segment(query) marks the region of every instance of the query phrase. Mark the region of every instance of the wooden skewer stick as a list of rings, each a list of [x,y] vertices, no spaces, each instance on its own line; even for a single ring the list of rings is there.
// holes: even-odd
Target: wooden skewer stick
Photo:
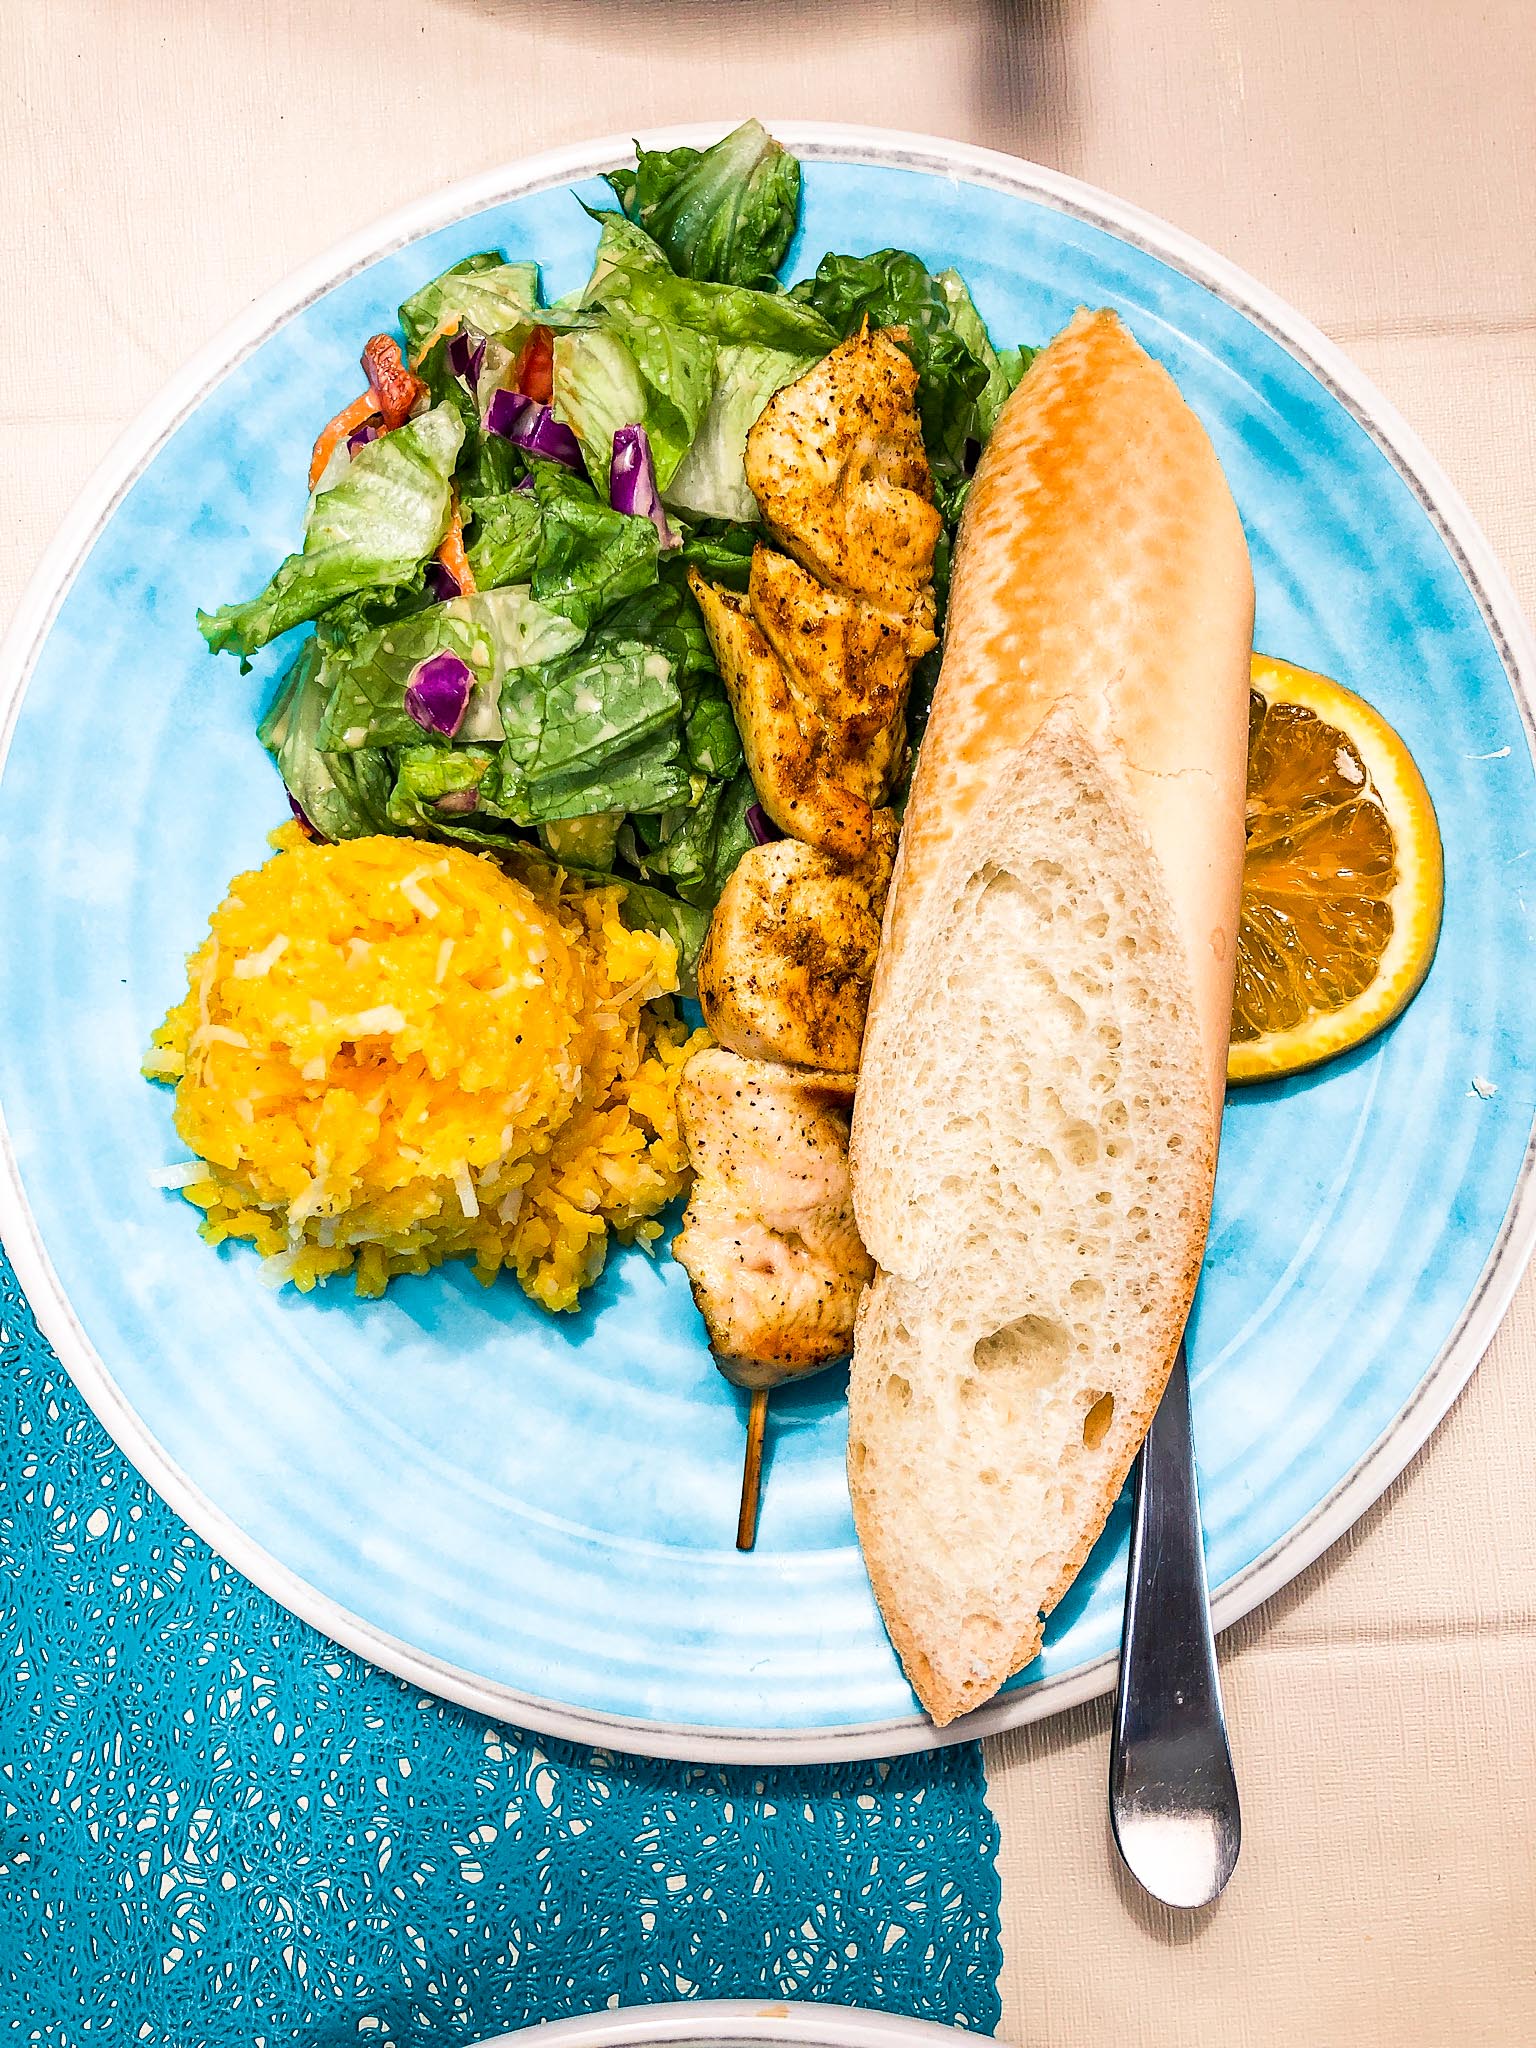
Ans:
[[[764,1387],[752,1390],[747,1426],[744,1466],[736,1544],[738,1551],[749,1551],[754,1547],[759,1509],[762,1467],[769,1389]]]

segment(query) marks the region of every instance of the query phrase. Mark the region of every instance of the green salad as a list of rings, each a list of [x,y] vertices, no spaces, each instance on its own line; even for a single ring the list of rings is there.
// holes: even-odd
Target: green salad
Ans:
[[[799,225],[800,165],[753,120],[710,148],[639,152],[636,169],[611,173],[592,274],[578,294],[545,306],[537,265],[482,251],[424,285],[399,308],[399,336],[373,336],[363,354],[369,389],[318,437],[302,541],[255,597],[198,616],[208,647],[247,658],[279,636],[308,625],[259,728],[303,823],[326,840],[397,833],[493,851],[534,847],[576,871],[625,881],[631,917],[674,934],[691,963],[724,882],[754,836],[753,793],[735,724],[685,573],[692,563],[715,581],[744,589],[760,516],[743,472],[746,433],[772,395],[861,327],[902,327],[917,371],[924,438],[946,532],[935,568],[942,602],[948,547],[976,457],[1031,352],[995,349],[963,281],[900,250],[823,257],[813,276],[786,290],[777,279]]]

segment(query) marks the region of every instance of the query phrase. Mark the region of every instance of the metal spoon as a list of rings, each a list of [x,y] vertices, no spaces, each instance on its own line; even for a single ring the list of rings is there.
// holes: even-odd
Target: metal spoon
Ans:
[[[1171,1906],[1194,1909],[1220,1895],[1237,1863],[1241,1835],[1239,1800],[1222,1706],[1209,1606],[1197,1492],[1185,1345],[1181,1340],[1175,1364],[1138,1461],[1121,1655],[1110,1758],[1109,1815],[1124,1864],[1151,1895]]]

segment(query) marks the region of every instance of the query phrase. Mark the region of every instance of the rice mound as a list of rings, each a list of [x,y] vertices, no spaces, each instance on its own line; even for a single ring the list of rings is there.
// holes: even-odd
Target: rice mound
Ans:
[[[265,1260],[264,1277],[307,1290],[329,1274],[352,1271],[359,1295],[380,1295],[391,1277],[464,1256],[487,1284],[505,1267],[543,1307],[569,1310],[603,1267],[609,1234],[650,1243],[662,1230],[653,1219],[686,1185],[689,1169],[676,1113],[677,1080],[694,1043],[668,998],[679,985],[673,939],[623,926],[620,887],[588,887],[531,862],[524,882],[472,851],[383,837],[316,845],[293,826],[273,836],[279,851],[261,867],[236,878],[188,966],[188,993],[156,1032],[144,1073],[175,1084],[175,1126],[197,1160],[159,1177],[202,1210],[207,1240],[249,1239]]]

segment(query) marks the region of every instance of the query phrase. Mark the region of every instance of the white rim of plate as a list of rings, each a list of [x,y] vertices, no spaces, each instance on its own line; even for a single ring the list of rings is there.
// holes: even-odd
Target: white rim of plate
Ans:
[[[429,1692],[540,1733],[605,1749],[678,1760],[767,1764],[871,1759],[949,1746],[1033,1722],[1111,1691],[1118,1653],[1005,1695],[941,1731],[920,1714],[844,1727],[751,1730],[643,1721],[533,1696],[433,1657],[343,1607],[283,1565],[215,1505],[159,1443],[117,1387],[75,1315],[36,1230],[0,1106],[0,1234],[42,1330],[107,1432],[162,1497],[232,1565],[282,1605],[347,1648]],[[1536,762],[1536,645],[1510,584],[1465,502],[1415,432],[1340,349],[1281,299],[1221,256],[1169,224],[1084,182],[999,152],[904,131],[787,120],[767,124],[804,158],[908,169],[998,189],[1096,226],[1162,260],[1241,312],[1304,367],[1352,415],[1402,476],[1440,533],[1478,605],[1507,675]],[[294,314],[377,258],[480,210],[632,162],[635,140],[625,135],[570,145],[465,180],[393,213],[312,261],[258,300],[200,351],[122,436],[78,499],[32,577],[0,650],[0,764],[2,768],[29,677],[55,616],[94,543],[148,463],[218,381]],[[1212,1593],[1214,1625],[1225,1630],[1292,1580],[1356,1522],[1429,1438],[1487,1349],[1536,1243],[1535,1126],[1496,1243],[1451,1333],[1408,1401],[1352,1470],[1284,1537]],[[717,122],[644,131],[644,147],[702,146],[719,136]]]
[[[966,2031],[931,2021],[818,2001],[702,2000],[613,2008],[554,2022],[544,2022],[479,2043],[479,2048],[570,2048],[693,2048],[693,2044],[720,2042],[753,2048],[893,2048],[951,2048]]]

